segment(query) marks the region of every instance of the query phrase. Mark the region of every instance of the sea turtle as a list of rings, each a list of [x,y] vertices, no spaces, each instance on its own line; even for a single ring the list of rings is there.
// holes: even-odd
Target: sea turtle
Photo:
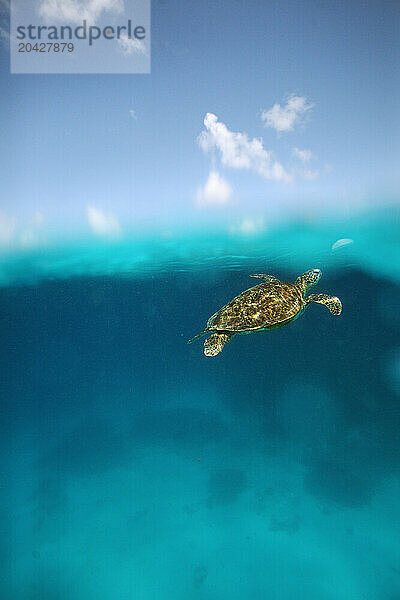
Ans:
[[[343,307],[339,298],[324,294],[312,294],[306,297],[306,293],[310,287],[317,283],[323,273],[318,269],[311,269],[298,277],[295,283],[282,282],[272,275],[262,274],[254,274],[250,277],[262,278],[264,282],[246,290],[210,317],[204,330],[194,337],[188,343],[207,333],[213,334],[204,341],[204,355],[209,356],[215,356],[221,351],[226,343],[236,334],[245,334],[257,331],[264,331],[281,326],[299,317],[310,302],[315,302],[325,305],[333,315],[339,315]]]

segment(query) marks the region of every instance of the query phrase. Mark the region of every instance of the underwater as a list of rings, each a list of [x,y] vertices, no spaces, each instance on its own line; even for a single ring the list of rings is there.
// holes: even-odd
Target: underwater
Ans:
[[[0,270],[2,474],[1,597],[7,599],[237,599],[247,598],[394,599],[400,597],[399,542],[400,448],[400,253],[398,239],[400,213],[395,209],[338,223],[294,223],[276,230],[234,240],[230,234],[152,239],[67,244],[3,254]],[[187,346],[188,339],[203,328],[209,316],[243,290],[260,282],[248,278],[251,273],[265,272],[291,282],[310,267],[321,269],[323,276],[312,291],[337,293],[344,307],[341,315],[333,318],[323,305],[311,304],[300,320],[262,334],[236,336],[218,357],[204,357],[201,339]]]

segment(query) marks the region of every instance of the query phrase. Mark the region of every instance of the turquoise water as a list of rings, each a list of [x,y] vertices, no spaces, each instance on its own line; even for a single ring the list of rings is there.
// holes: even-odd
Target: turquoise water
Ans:
[[[340,220],[311,217],[306,221],[294,219],[287,223],[276,223],[255,235],[247,235],[212,226],[181,230],[167,227],[155,231],[143,232],[132,231],[120,239],[98,240],[82,235],[74,240],[63,235],[43,237],[36,246],[16,249],[4,249],[0,254],[0,285],[20,283],[35,283],[43,279],[106,275],[120,275],[132,278],[160,273],[195,272],[201,277],[208,276],[211,271],[226,270],[243,271],[257,264],[264,268],[286,268],[300,270],[311,261],[325,268],[342,270],[354,266],[374,275],[397,281],[400,277],[400,248],[399,243],[400,211],[396,208],[368,212],[355,217]]]
[[[61,244],[50,241],[32,249],[2,251],[0,260],[1,378],[1,566],[0,598],[7,600],[129,600],[293,600],[394,600],[400,598],[400,316],[400,268],[399,213],[393,209],[342,221],[292,221],[249,237],[221,231],[130,235],[115,241],[66,240]],[[256,282],[247,275],[263,271],[292,282],[302,271],[317,267],[324,272],[316,290],[340,296],[344,313],[335,319],[323,306],[312,304],[298,321],[267,333],[235,337],[217,358],[204,358],[201,339],[188,346],[187,340],[202,329],[208,317],[231,298]]]

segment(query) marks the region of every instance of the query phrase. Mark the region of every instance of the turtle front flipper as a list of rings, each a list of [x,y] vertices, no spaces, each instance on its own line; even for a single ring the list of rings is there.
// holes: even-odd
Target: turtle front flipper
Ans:
[[[306,298],[306,303],[313,302],[319,303],[325,305],[333,315],[340,315],[342,310],[342,304],[339,298],[325,294],[312,294]]]
[[[216,332],[206,339],[204,343],[204,354],[207,356],[214,356],[221,352],[225,344],[230,340],[233,335],[228,333],[221,332]]]
[[[318,282],[322,275],[321,270],[317,269],[311,269],[298,277],[296,281],[296,285],[300,288],[303,293],[310,287],[314,285]]]
[[[265,279],[267,281],[271,283],[275,282],[279,283],[279,280],[275,277],[271,275],[265,274],[251,274],[250,277]]]

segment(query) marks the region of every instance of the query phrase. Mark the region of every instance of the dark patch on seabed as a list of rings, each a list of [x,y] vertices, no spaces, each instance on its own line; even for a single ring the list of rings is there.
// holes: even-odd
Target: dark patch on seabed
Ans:
[[[341,297],[343,314],[336,319],[322,306],[312,304],[298,321],[267,333],[235,337],[217,358],[204,358],[201,339],[189,346],[185,342],[203,328],[208,316],[253,282],[243,273],[215,271],[208,274],[162,274],[146,279],[100,278],[47,281],[36,286],[0,289],[1,363],[1,445],[2,485],[0,527],[1,599],[150,599],[336,599],[400,599],[400,526],[397,507],[400,501],[400,349],[399,286],[349,269],[342,275],[325,275],[317,289]],[[278,273],[292,281],[297,273]]]

